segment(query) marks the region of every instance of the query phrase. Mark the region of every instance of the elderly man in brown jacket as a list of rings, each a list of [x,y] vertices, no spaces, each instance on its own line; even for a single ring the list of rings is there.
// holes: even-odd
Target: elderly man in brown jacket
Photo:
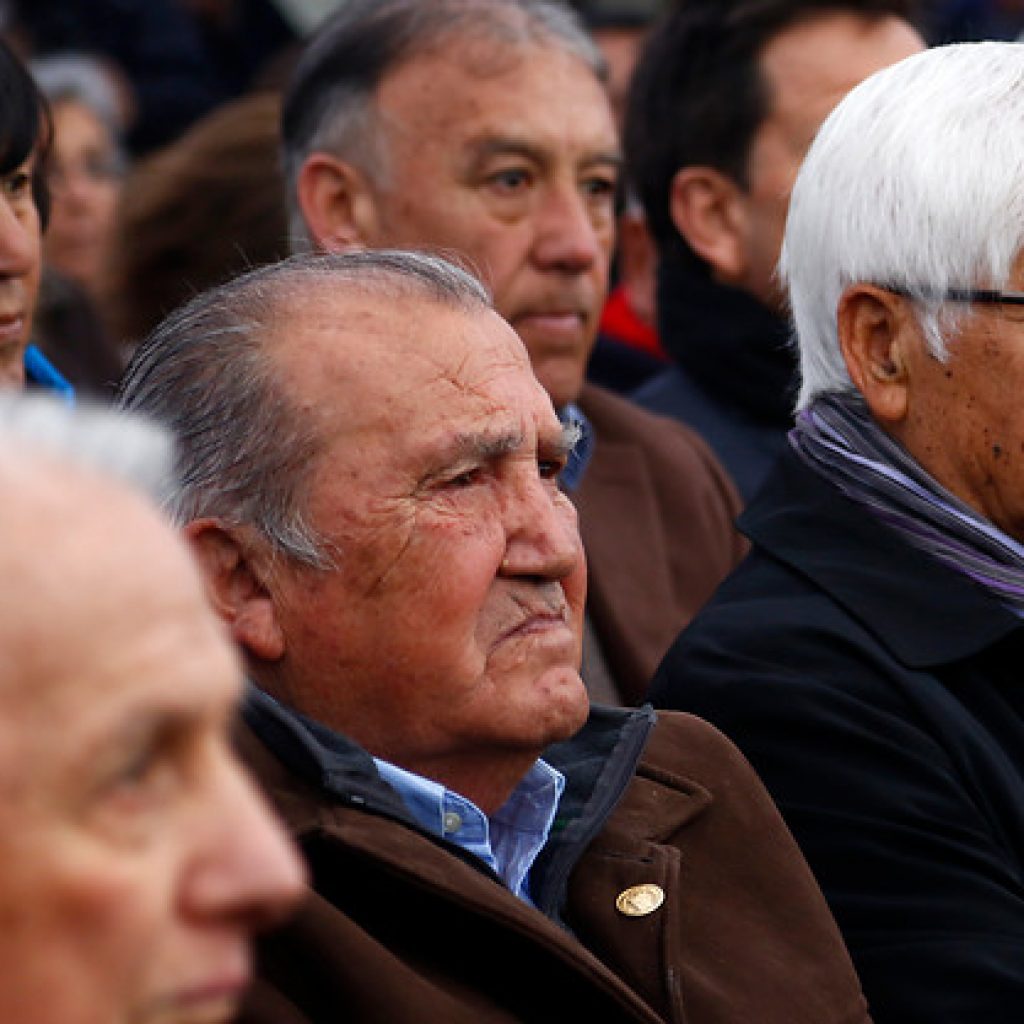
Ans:
[[[556,415],[521,342],[473,278],[437,258],[379,250],[341,256],[297,257],[199,296],[162,325],[138,352],[123,385],[122,402],[169,422],[181,440],[183,487],[175,507],[203,567],[210,597],[246,654],[252,681],[242,744],[305,852],[314,888],[301,917],[265,942],[249,1021],[637,1022],[851,1024],[867,1019],[859,986],[823,898],[752,769],[720,734],[692,717],[590,706],[579,672],[586,576],[575,510],[557,484],[575,439]]]

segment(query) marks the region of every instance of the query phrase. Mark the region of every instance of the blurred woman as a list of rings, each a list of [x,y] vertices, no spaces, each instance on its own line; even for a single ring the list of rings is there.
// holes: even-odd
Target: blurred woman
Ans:
[[[280,98],[275,92],[251,94],[225,104],[202,119],[171,145],[139,162],[126,181],[119,205],[109,263],[104,308],[113,336],[129,350],[169,312],[197,292],[220,283],[249,268],[274,261],[289,253],[284,181],[278,161]]]
[[[124,170],[124,158],[120,140],[120,118],[117,89],[101,62],[81,54],[57,54],[36,59],[29,67],[50,104],[53,126],[53,147],[47,171],[52,207],[44,249],[45,263],[96,295]]]

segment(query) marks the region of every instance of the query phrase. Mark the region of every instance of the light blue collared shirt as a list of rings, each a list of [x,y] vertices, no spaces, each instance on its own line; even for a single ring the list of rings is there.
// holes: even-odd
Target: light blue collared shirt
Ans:
[[[506,802],[490,819],[475,804],[440,784],[379,759],[373,758],[381,777],[400,795],[415,819],[431,833],[449,840],[481,859],[499,875],[515,895],[532,905],[528,884],[529,870],[547,840],[565,784],[564,776],[542,760],[537,760]]]

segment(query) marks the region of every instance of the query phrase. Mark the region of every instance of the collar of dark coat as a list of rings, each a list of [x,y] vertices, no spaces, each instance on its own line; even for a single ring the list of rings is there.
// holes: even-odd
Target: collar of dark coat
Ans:
[[[792,422],[792,404],[796,389],[796,357],[787,320],[774,314],[746,290],[715,282],[707,273],[699,273],[669,245],[660,255],[657,276],[657,300],[659,335],[667,352],[698,387],[745,422],[750,421],[786,429]]]
[[[387,817],[419,832],[424,832],[395,791],[380,776],[370,754],[348,738],[287,707],[250,684],[241,710],[244,722],[266,750],[261,751],[243,735],[240,742],[247,760],[254,766],[298,837],[319,827],[324,800]],[[537,906],[554,918],[563,902],[566,881],[581,852],[602,827],[629,785],[657,716],[651,707],[624,709],[593,706],[584,728],[571,739],[547,748],[542,757],[566,776],[566,784],[549,842],[535,864],[531,877],[532,895]]]
[[[794,452],[785,452],[763,488],[738,520],[739,527],[757,546],[824,589],[902,662],[912,668],[932,667],[971,657],[1016,632],[1024,638],[1024,621],[967,578],[905,543],[898,534],[848,498],[800,460]]]

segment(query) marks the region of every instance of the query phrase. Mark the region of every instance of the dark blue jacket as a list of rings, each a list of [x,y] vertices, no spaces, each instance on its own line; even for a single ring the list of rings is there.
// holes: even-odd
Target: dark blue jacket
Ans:
[[[650,696],[658,706],[683,709],[709,719],[735,741],[760,773],[817,875],[854,958],[876,1024],[1017,1024],[1024,1019],[1024,622],[964,577],[904,543],[897,535],[788,453],[739,523],[754,545],[750,555],[673,646],[656,675]]]

